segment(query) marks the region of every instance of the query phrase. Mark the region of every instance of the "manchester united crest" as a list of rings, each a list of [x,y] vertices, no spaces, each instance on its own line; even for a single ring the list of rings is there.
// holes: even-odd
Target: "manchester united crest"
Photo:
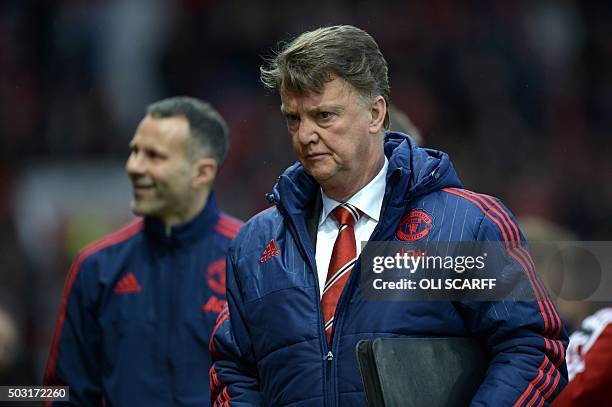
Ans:
[[[412,210],[402,218],[396,233],[397,238],[404,241],[411,241],[409,242],[420,240],[428,234],[432,227],[432,217],[424,211],[425,210]]]

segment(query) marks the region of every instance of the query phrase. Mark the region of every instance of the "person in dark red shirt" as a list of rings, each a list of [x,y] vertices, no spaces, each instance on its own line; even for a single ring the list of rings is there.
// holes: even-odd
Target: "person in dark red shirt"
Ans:
[[[609,405],[612,399],[610,392],[612,388],[612,308],[603,308],[585,319],[582,324],[582,329],[575,332],[571,335],[566,358],[570,382],[553,403],[553,407],[584,406],[596,406]]]

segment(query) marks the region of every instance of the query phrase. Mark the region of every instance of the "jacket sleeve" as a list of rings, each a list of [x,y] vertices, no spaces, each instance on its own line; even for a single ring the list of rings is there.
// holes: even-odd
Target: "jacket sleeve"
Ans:
[[[66,405],[93,406],[103,406],[100,367],[100,331],[91,299],[96,295],[90,291],[96,289],[95,284],[88,285],[84,278],[88,274],[84,269],[88,268],[88,262],[79,256],[70,269],[65,285],[56,326],[45,373],[44,384],[51,386],[69,386],[70,402],[55,402],[46,404],[55,406]]]
[[[513,217],[497,199],[489,209],[480,226],[477,241],[500,241],[493,246],[502,252],[496,258],[504,258],[503,264],[496,264],[495,275],[505,281],[515,281],[518,291],[528,293],[529,301],[524,294],[518,299],[505,299],[501,301],[467,301],[459,304],[460,311],[468,328],[473,334],[482,338],[489,358],[489,366],[484,380],[472,401],[473,406],[493,405],[506,406],[546,405],[555,398],[567,383],[567,370],[565,362],[565,353],[568,343],[567,336],[558,314],[538,276],[522,235]]]
[[[211,357],[213,362],[210,372],[210,385],[211,401],[213,406],[223,406],[231,404],[233,406],[257,406],[262,405],[255,359],[253,353],[249,333],[244,321],[244,305],[236,277],[236,265],[230,248],[227,259],[227,308],[220,313],[211,337],[210,345]]]

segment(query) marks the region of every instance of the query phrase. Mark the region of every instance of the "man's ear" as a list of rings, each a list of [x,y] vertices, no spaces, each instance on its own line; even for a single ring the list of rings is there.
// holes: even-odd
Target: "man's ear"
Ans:
[[[382,95],[378,95],[372,103],[370,111],[371,111],[371,118],[370,123],[369,130],[371,134],[380,134],[384,121],[388,107],[386,101]]]
[[[192,170],[192,186],[195,190],[204,186],[211,186],[216,176],[217,170],[218,165],[216,160],[212,158],[199,158],[193,163]]]

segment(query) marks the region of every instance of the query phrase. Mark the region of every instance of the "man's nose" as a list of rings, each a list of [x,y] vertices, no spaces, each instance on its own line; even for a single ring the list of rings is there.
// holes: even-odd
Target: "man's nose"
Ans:
[[[129,156],[126,163],[126,172],[130,175],[140,175],[144,173],[144,165],[142,155],[135,152],[132,152]]]
[[[316,142],[319,136],[318,133],[318,128],[314,122],[310,120],[306,119],[300,121],[299,126],[297,132],[297,137],[300,144],[306,145],[312,142]]]

